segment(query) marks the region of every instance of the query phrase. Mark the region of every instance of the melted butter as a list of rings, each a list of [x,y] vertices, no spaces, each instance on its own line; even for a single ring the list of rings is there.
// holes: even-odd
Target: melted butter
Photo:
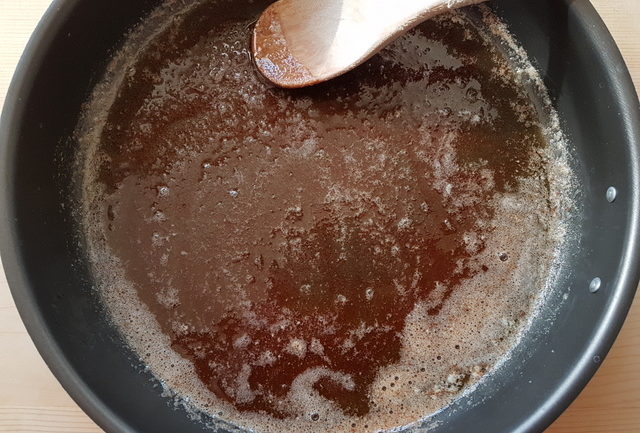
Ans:
[[[197,376],[213,394],[242,412],[264,413],[279,419],[303,416],[290,406],[291,391],[303,381],[344,414],[361,418],[373,411],[372,388],[381,370],[401,361],[408,316],[421,304],[430,316],[437,316],[457,288],[475,276],[497,272],[507,259],[487,264],[481,257],[500,217],[492,200],[495,194],[517,190],[521,177],[545,176],[535,151],[545,147],[532,105],[512,75],[497,74],[506,62],[472,26],[445,18],[425,23],[351,73],[314,88],[290,91],[274,88],[260,80],[249,56],[250,25],[261,6],[227,8],[204,2],[158,35],[144,50],[122,84],[101,137],[98,181],[106,187],[101,209],[105,238],[141,298],[170,340],[172,348],[194,365]]]

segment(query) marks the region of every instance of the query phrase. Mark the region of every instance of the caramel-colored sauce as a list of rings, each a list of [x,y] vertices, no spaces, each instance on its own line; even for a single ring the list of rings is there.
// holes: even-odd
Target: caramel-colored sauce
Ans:
[[[429,315],[437,315],[458,285],[479,273],[490,273],[508,259],[504,255],[488,266],[477,261],[497,215],[490,201],[495,193],[516,189],[520,177],[534,174],[537,167],[530,155],[545,145],[529,100],[504,69],[505,61],[470,25],[447,19],[427,22],[353,72],[314,88],[290,91],[275,88],[261,81],[249,58],[250,24],[264,7],[263,3],[244,6],[204,3],[160,33],[141,53],[122,84],[101,139],[100,181],[106,188],[103,206],[105,234],[108,244],[177,352],[192,362],[200,379],[213,393],[242,411],[264,412],[281,419],[292,415],[283,400],[304,372],[318,371],[313,388],[347,414],[363,415],[371,411],[370,388],[380,369],[400,360],[404,322],[418,303],[427,305]]]

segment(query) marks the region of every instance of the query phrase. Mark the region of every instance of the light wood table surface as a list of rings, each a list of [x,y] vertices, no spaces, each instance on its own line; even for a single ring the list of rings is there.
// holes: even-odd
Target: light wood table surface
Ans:
[[[56,380],[38,354],[19,317],[8,289],[4,273],[0,268],[0,432],[70,432],[89,433],[102,431],[81,411]],[[629,433],[640,432],[640,303],[638,297],[612,350],[593,379],[573,404],[547,431],[553,433]],[[4,101],[6,91],[15,66],[30,34],[51,0],[0,0],[0,107]],[[621,50],[632,73],[637,88],[640,88],[640,0],[592,0],[609,27]]]

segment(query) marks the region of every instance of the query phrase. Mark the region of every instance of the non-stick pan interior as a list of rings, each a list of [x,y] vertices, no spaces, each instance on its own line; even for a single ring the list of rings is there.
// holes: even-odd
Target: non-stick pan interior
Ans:
[[[0,135],[0,197],[2,257],[13,295],[28,329],[46,361],[73,397],[107,431],[199,432],[211,430],[161,395],[161,387],[123,344],[115,329],[105,321],[94,292],[88,264],[74,225],[72,179],[75,144],[70,138],[83,104],[103,71],[110,55],[123,40],[124,34],[159,2],[152,0],[99,2],[88,0],[56,1],[35,34],[20,65],[6,103]],[[575,167],[582,190],[576,191],[577,205],[572,221],[576,236],[567,244],[563,268],[549,303],[510,360],[471,394],[430,420],[431,432],[497,432],[542,430],[565,408],[595,371],[616,335],[632,299],[638,277],[637,263],[638,165],[638,100],[623,62],[606,29],[587,0],[504,0],[491,3],[525,48],[545,80],[575,152]],[[595,276],[601,279],[600,289],[592,294],[588,287]],[[607,201],[606,192],[611,185],[618,192],[614,202]]]

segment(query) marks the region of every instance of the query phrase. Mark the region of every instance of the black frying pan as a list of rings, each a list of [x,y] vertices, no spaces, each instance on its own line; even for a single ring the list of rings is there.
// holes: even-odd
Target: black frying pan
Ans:
[[[74,194],[71,184],[75,146],[70,136],[75,127],[82,104],[101,75],[111,54],[123,40],[123,35],[160,1],[156,0],[55,0],[34,34],[19,65],[4,107],[0,132],[0,237],[2,257],[10,287],[24,322],[44,359],[69,393],[96,422],[109,432],[208,432],[206,425],[190,419],[183,409],[173,409],[147,371],[143,371],[136,356],[126,348],[116,330],[105,321],[92,286],[92,279],[83,246],[74,235],[76,229],[71,204]],[[510,27],[541,72],[576,152],[575,168],[582,190],[577,192],[579,207],[572,222],[579,236],[567,246],[565,263],[552,298],[510,360],[471,394],[433,418],[439,423],[432,432],[525,432],[542,430],[562,412],[595,372],[617,335],[633,297],[639,277],[639,209],[640,203],[638,145],[640,138],[640,114],[638,99],[622,58],[604,25],[587,0],[497,0],[490,4]],[[618,194],[613,202],[607,200],[606,191],[613,186]],[[596,276],[602,284],[593,294],[590,284]],[[559,302],[564,293],[570,294],[565,302]]]

